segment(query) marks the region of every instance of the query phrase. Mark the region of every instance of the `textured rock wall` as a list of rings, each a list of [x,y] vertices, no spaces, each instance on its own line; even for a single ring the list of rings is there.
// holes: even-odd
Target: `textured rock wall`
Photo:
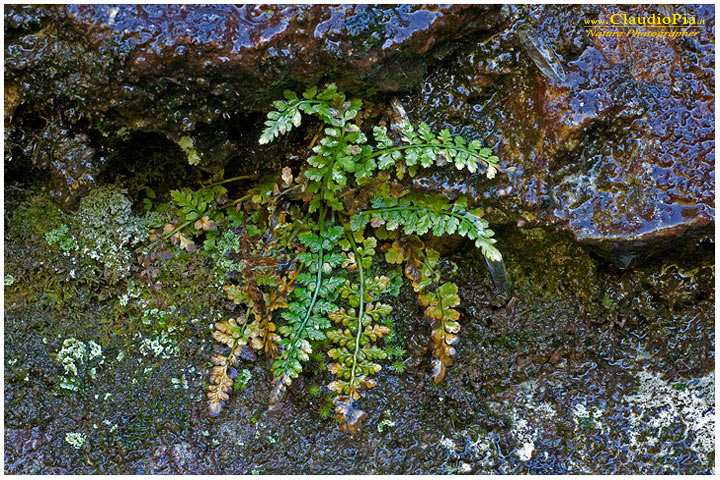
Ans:
[[[712,232],[714,213],[714,10],[703,6],[450,6],[343,6],[231,6],[96,5],[90,6],[10,7],[6,13],[5,167],[31,164],[51,171],[54,196],[70,207],[95,184],[98,175],[132,132],[155,132],[168,139],[167,150],[188,136],[202,168],[216,170],[236,156],[246,163],[262,165],[294,148],[275,145],[267,150],[254,142],[263,109],[286,87],[298,88],[324,81],[338,81],[345,90],[382,99],[397,91],[414,122],[424,121],[476,138],[485,138],[501,158],[504,174],[495,179],[438,170],[416,180],[416,187],[444,191],[450,196],[464,193],[487,205],[493,222],[558,228],[623,266],[635,265],[651,252],[678,245],[691,251]],[[616,12],[636,16],[683,14],[706,22],[692,38],[592,37],[583,20],[607,20]]]
[[[263,110],[288,87],[307,87],[322,81],[337,81],[345,88],[367,92],[409,89],[421,82],[429,66],[453,48],[454,42],[490,30],[500,19],[498,6],[400,6],[394,7],[297,5],[293,6],[101,5],[76,5],[68,6],[10,6],[5,13],[5,66],[6,164],[29,158],[32,164],[50,169],[55,178],[55,196],[72,206],[94,183],[117,139],[132,131],[157,132],[178,143],[184,136],[192,137],[202,166],[216,170],[238,151],[238,138],[233,138],[239,112]]]
[[[425,82],[420,95],[406,98],[412,120],[431,119],[436,125],[451,128],[466,124],[460,131],[467,136],[485,136],[505,164],[507,175],[491,181],[436,173],[431,183],[493,201],[503,214],[497,217],[530,226],[554,226],[570,232],[580,241],[598,248],[623,264],[632,264],[644,246],[689,234],[711,231],[714,216],[714,14],[712,8],[687,6],[677,7],[634,6],[614,7],[590,6],[545,6],[514,9],[508,27],[482,44],[468,46],[454,63],[436,70]],[[605,20],[618,11],[637,16],[678,12],[707,21],[695,37],[675,38],[591,37],[582,20]]]

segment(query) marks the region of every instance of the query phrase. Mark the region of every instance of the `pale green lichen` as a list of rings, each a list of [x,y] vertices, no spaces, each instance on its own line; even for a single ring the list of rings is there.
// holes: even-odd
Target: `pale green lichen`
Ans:
[[[46,242],[50,245],[57,245],[65,252],[69,252],[77,250],[79,247],[74,237],[70,234],[68,225],[62,224],[61,226],[45,233]]]
[[[214,269],[214,273],[219,283],[219,287],[226,284],[225,274],[230,272],[239,271],[240,269],[239,264],[228,258],[228,253],[235,251],[239,251],[240,247],[240,237],[231,231],[227,231],[220,237],[218,237],[216,247],[217,254],[216,259],[216,268]]]
[[[181,148],[186,155],[189,165],[197,165],[200,163],[201,159],[194,145],[194,140],[189,136],[183,136],[177,143]]]
[[[73,337],[63,340],[63,347],[57,352],[57,359],[62,365],[66,374],[61,378],[60,387],[72,391],[77,391],[79,386],[78,376],[81,374],[80,368],[87,367],[87,373],[92,379],[96,379],[97,368],[106,362],[102,353],[102,348],[99,344],[92,340],[86,343]]]
[[[81,236],[81,253],[97,261],[104,266],[104,274],[107,279],[117,280],[128,276],[133,262],[133,256],[130,248],[147,238],[146,220],[132,215],[132,202],[125,196],[126,190],[109,187],[102,187],[94,190],[87,196],[82,199],[78,216],[82,225]]]
[[[88,343],[88,344],[90,348],[90,356],[91,360],[93,358],[102,356],[102,347],[97,343],[92,340],[91,339]]]
[[[171,378],[171,382],[173,385],[173,387],[177,389],[182,388],[185,390],[189,390],[189,384],[185,375],[184,373],[181,378],[174,378],[176,377]]]
[[[114,433],[118,428],[118,426],[117,424],[113,424],[110,420],[104,419],[103,422],[106,426],[110,427],[109,430],[110,433]]]
[[[138,287],[135,283],[131,277],[127,282],[127,288],[126,293],[122,294],[118,297],[119,304],[123,307],[127,307],[131,300],[141,297],[143,293],[142,289]]]
[[[242,390],[246,389],[248,384],[252,377],[252,373],[247,369],[243,369],[237,376],[234,382],[233,386],[234,390]]]
[[[147,239],[147,230],[150,225],[156,223],[158,214],[149,214],[143,218],[132,214],[132,203],[126,195],[126,190],[111,186],[96,188],[81,200],[79,211],[76,216],[66,218],[66,222],[54,229],[45,233],[45,238],[48,244],[58,246],[66,256],[71,257],[78,267],[89,266],[94,273],[99,273],[111,284],[129,276],[134,259],[132,248]],[[69,273],[75,279],[75,269]]]
[[[87,437],[85,434],[78,432],[69,432],[65,434],[65,441],[69,444],[76,449],[80,449],[85,444]]]
[[[385,418],[377,425],[377,430],[379,433],[383,433],[386,428],[391,428],[396,426],[396,422],[391,419],[391,413],[388,409],[384,412]]]
[[[74,338],[68,338],[63,343],[63,348],[57,353],[57,358],[63,366],[66,374],[70,374],[74,376],[78,375],[77,363],[82,364],[86,361],[87,349],[85,343]]]
[[[172,324],[172,320],[176,317],[177,306],[172,305],[167,310],[163,310],[155,308],[147,310],[143,313],[142,322],[145,325],[154,327],[156,329],[161,329],[171,333],[176,329]]]
[[[142,355],[147,356],[160,357],[164,359],[168,359],[171,358],[179,353],[179,349],[174,339],[166,332],[163,332],[155,338],[144,338],[139,334],[140,339],[139,350]]]

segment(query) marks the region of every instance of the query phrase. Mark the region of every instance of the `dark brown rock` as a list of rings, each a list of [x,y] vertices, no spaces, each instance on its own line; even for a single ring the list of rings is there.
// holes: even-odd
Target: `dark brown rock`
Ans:
[[[23,151],[32,147],[49,123],[71,132],[72,142],[84,145],[87,152],[111,147],[112,140],[130,131],[157,132],[176,142],[184,136],[192,136],[203,167],[214,170],[242,151],[243,135],[240,112],[262,111],[288,87],[299,89],[327,81],[336,81],[346,89],[366,92],[408,89],[422,81],[428,66],[455,47],[454,41],[487,31],[499,21],[501,8],[488,6],[380,6],[361,5],[339,6],[303,5],[280,6],[184,5],[73,5],[69,6],[10,6],[5,13],[5,52],[6,116],[11,115],[10,133],[6,135],[6,163],[18,163]],[[48,159],[30,155],[34,165],[46,166]],[[76,167],[51,168],[56,175]]]

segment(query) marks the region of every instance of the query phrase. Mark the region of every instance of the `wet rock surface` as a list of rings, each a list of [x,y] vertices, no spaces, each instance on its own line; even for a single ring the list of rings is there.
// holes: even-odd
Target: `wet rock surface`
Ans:
[[[52,7],[11,7],[6,12],[6,99],[5,282],[5,473],[217,473],[221,474],[336,473],[640,473],[711,474],[714,470],[714,326],[713,11],[703,7],[673,7],[709,22],[698,38],[686,40],[589,39],[580,20],[605,17],[620,8],[641,16],[657,7],[511,7],[504,12],[462,9],[455,13],[477,33],[455,43],[447,9],[400,10],[336,6],[325,16],[310,16],[316,7],[246,10],[161,10],[169,7]],[[241,27],[228,37],[203,34],[226,29],[228,17],[246,26],[252,45],[264,45],[264,65],[288,65],[319,52],[268,53],[272,41],[294,43],[300,31],[324,25],[327,56],[333,41],[353,44],[335,53],[363,74],[359,78],[391,91],[407,88],[378,72],[400,73],[397,62],[421,53],[426,62],[408,73],[423,80],[420,89],[399,97],[412,119],[446,127],[469,138],[485,138],[503,160],[504,172],[492,180],[438,170],[415,180],[414,188],[469,196],[484,207],[497,235],[511,289],[499,294],[481,254],[464,244],[444,244],[443,272],[459,286],[461,328],[455,361],[442,384],[432,382],[427,324],[408,284],[394,301],[395,324],[407,357],[403,373],[385,367],[362,403],[369,416],[357,437],[337,429],[325,386],[331,379],[322,361],[312,360],[283,403],[268,409],[272,378],[265,358],[239,365],[252,376],[245,390],[234,390],[226,409],[216,419],[207,415],[204,391],[214,344],[209,328],[216,321],[237,315],[203,257],[179,252],[157,265],[157,292],[147,289],[135,262],[108,276],[108,258],[135,258],[130,244],[114,238],[85,260],[46,243],[46,233],[77,222],[50,200],[76,205],[94,183],[126,187],[123,218],[100,219],[108,233],[141,219],[143,184],[157,187],[158,194],[201,178],[175,140],[190,131],[206,165],[242,153],[252,173],[279,167],[300,139],[292,136],[269,151],[256,145],[261,100],[290,80],[269,68],[256,71],[271,80],[267,90],[244,98],[194,81],[204,58],[217,61],[221,52],[242,62]],[[78,374],[71,376],[57,357],[71,338],[101,353],[73,357]],[[233,88],[249,88],[221,62],[208,67]],[[340,74],[318,60],[304,73],[334,80]],[[48,180],[21,172],[26,161],[56,173]],[[191,34],[170,30],[169,21],[202,24]],[[141,56],[162,68],[143,70]],[[494,25],[466,22],[471,13]],[[90,42],[91,50],[60,48]],[[369,64],[367,52],[387,52]],[[448,54],[433,67],[435,55]]]
[[[284,402],[268,409],[271,381],[268,360],[241,363],[251,376],[246,389],[233,391],[228,406],[217,419],[207,415],[204,392],[208,361],[215,347],[208,328],[213,322],[236,314],[219,286],[207,284],[213,274],[202,257],[180,253],[157,265],[159,291],[149,292],[136,272],[123,284],[105,282],[44,241],[44,234],[68,218],[41,195],[11,191],[5,242],[6,285],[5,290],[5,472],[10,473],[588,473],[711,473],[714,461],[714,260],[711,247],[697,252],[692,262],[669,260],[623,271],[590,255],[569,238],[564,239],[539,228],[498,231],[512,291],[500,296],[480,254],[461,245],[448,252],[443,269],[459,287],[462,328],[454,365],[441,385],[432,381],[428,344],[429,330],[411,288],[405,285],[395,303],[395,324],[407,357],[402,374],[385,367],[362,403],[369,416],[358,436],[343,434],[332,420],[332,406],[324,387],[331,379],[323,363],[312,359]],[[77,360],[76,391],[62,386],[68,375],[57,357],[68,337],[101,346],[96,360]],[[68,432],[86,436],[79,449],[67,441]]]
[[[685,38],[591,37],[583,20],[607,20],[614,13],[642,16],[669,13],[665,7],[542,6],[513,9],[510,26],[478,45],[470,45],[454,60],[430,74],[419,94],[404,99],[412,121],[429,120],[436,126],[450,128],[470,137],[484,137],[505,163],[507,175],[489,182],[479,174],[472,178],[439,172],[430,183],[444,185],[448,192],[466,193],[495,204],[500,212],[498,219],[532,225],[552,226],[571,232],[576,239],[624,265],[632,264],[647,246],[667,244],[687,235],[688,244],[712,230],[714,215],[714,12],[704,7],[680,6],[671,11],[706,21],[705,26],[686,30],[699,35]]]
[[[290,6],[104,5],[75,5],[71,6],[12,6],[5,10],[5,59],[6,138],[5,161],[11,165],[24,161],[50,170],[61,187],[56,186],[57,197],[73,206],[76,192],[86,193],[103,166],[103,159],[115,151],[114,144],[130,131],[161,133],[174,142],[190,136],[204,168],[218,170],[234,157],[244,155],[242,121],[237,112],[263,111],[287,88],[305,88],[323,81],[337,81],[346,89],[360,91],[393,91],[412,88],[421,82],[429,66],[456,46],[456,39],[480,37],[501,21],[499,6],[337,6],[303,5]],[[49,155],[38,153],[35,145],[46,139],[59,147]]]
[[[139,162],[122,154],[134,143],[128,132],[158,132],[165,149],[179,149],[174,143],[189,136],[204,169],[216,170],[231,161],[251,170],[281,152],[259,148],[255,143],[260,116],[247,112],[262,110],[284,89],[332,80],[357,93],[407,91],[422,83],[420,91],[403,99],[412,120],[450,128],[473,138],[485,138],[507,167],[497,182],[445,172],[417,181],[417,186],[442,185],[449,194],[466,193],[497,207],[497,221],[556,227],[570,232],[579,240],[622,266],[643,262],[649,247],[664,247],[679,238],[690,245],[708,234],[714,215],[714,13],[705,7],[504,7],[342,7],[296,6],[280,7],[102,6],[12,7],[6,13],[6,167],[23,171],[28,164],[51,171],[53,196],[72,209],[110,162]],[[590,37],[583,20],[607,20],[615,12],[639,16],[677,13],[705,21],[695,37],[667,38]],[[441,67],[433,68],[434,61],[444,56]]]

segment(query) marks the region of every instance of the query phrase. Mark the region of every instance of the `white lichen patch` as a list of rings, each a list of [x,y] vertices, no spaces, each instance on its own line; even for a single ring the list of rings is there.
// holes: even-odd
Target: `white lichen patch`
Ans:
[[[514,410],[512,418],[512,428],[511,433],[521,447],[515,450],[516,455],[523,461],[528,461],[530,460],[535,449],[534,444],[538,434],[537,430],[531,427],[527,420],[518,416],[518,412]]]
[[[490,472],[490,467],[494,464],[496,451],[489,436],[487,434],[477,435],[476,440],[469,443],[476,459],[473,464],[485,470],[482,471]]]
[[[87,437],[85,434],[77,432],[69,432],[65,434],[65,441],[69,444],[76,449],[80,449],[85,444]]]
[[[636,448],[641,449],[658,444],[658,439],[653,436],[638,437],[638,433],[645,431],[659,432],[663,429],[671,429],[673,425],[682,424],[684,428],[683,438],[693,437],[690,443],[691,450],[696,453],[701,461],[706,462],[714,451],[715,437],[714,428],[715,424],[714,419],[715,412],[714,403],[714,373],[693,381],[683,382],[667,382],[659,375],[643,370],[637,374],[638,386],[635,393],[624,398],[631,408],[630,422],[635,430],[631,440]]]
[[[456,447],[456,445],[452,438],[448,438],[443,435],[439,443],[442,447],[449,451],[454,451]]]
[[[445,454],[448,458],[441,468],[442,472],[446,474],[460,474],[472,472],[476,474],[484,474],[495,473],[494,466],[497,459],[497,450],[490,436],[486,433],[467,429],[460,432],[455,432],[451,438],[443,435],[438,443],[446,452]]]
[[[524,461],[528,461],[532,458],[532,454],[534,450],[534,442],[530,441],[532,442],[527,442],[523,443],[522,447],[516,450],[516,453],[520,459],[520,460]]]
[[[162,332],[160,335],[154,338],[143,338],[139,333],[138,336],[140,339],[139,350],[142,355],[158,357],[165,359],[171,358],[179,353],[179,349],[174,339],[166,332]]]
[[[91,339],[88,343],[88,344],[90,348],[90,359],[92,359],[98,357],[102,357],[102,347],[97,343],[92,340]],[[103,363],[105,362],[101,362],[101,364]]]
[[[577,403],[573,406],[572,415],[576,426],[576,430],[581,430],[590,429],[598,432],[599,433],[607,433],[608,427],[603,421],[604,410],[595,406],[591,406],[589,407],[582,403]]]
[[[510,414],[512,421],[511,434],[518,446],[515,450],[515,454],[523,461],[529,461],[535,451],[535,444],[542,428],[541,423],[557,416],[557,411],[554,405],[544,401],[540,401],[537,397],[541,395],[542,389],[537,381],[529,381],[522,384],[512,403]]]
[[[105,363],[105,359],[100,345],[92,340],[86,343],[73,337],[63,340],[63,347],[57,352],[57,360],[62,364],[65,374],[61,379],[60,387],[77,392],[78,388],[78,377],[84,369],[92,379],[96,379],[97,368]]]
[[[520,384],[521,391],[515,397],[514,404],[521,406],[522,411],[533,413],[536,418],[547,419],[555,417],[557,413],[556,407],[551,403],[543,401],[539,401],[536,397],[541,393],[541,389],[537,381],[530,381]]]
[[[585,472],[597,471],[598,466],[592,464],[593,453],[599,448],[615,448],[619,446],[627,450],[625,464],[654,471],[658,468],[667,473],[677,472],[677,461],[709,464],[714,451],[714,374],[694,380],[663,380],[661,375],[642,370],[634,374],[637,389],[631,394],[626,394],[615,402],[605,405],[605,401],[576,402],[569,411],[575,425],[577,452],[568,462],[570,468]],[[597,404],[603,402],[603,408]],[[692,459],[689,454],[697,457]]]

